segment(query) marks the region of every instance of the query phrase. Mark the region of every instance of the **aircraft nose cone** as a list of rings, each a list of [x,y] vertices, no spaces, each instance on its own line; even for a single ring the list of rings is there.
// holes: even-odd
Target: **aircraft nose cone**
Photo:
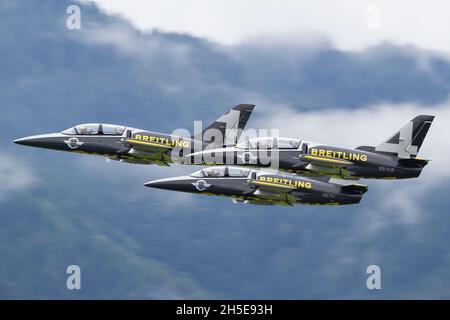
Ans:
[[[173,177],[175,178],[170,178],[150,181],[144,184],[147,187],[159,189],[169,190],[180,191],[185,191],[187,187],[192,186],[188,177]]]
[[[151,181],[144,184],[144,186],[152,188],[161,189],[169,189],[169,184],[163,181],[155,180],[157,181]]]
[[[44,134],[40,135],[30,136],[14,140],[14,143],[21,145],[44,148],[57,149],[59,149],[62,145],[66,145],[63,142],[63,137],[58,134]]]
[[[14,140],[14,143],[21,145],[30,146],[37,146],[38,144],[38,139],[36,139],[25,137],[26,138],[22,138]]]

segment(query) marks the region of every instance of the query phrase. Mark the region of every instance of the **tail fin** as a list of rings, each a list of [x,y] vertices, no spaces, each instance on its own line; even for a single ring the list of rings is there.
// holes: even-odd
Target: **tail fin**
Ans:
[[[255,105],[251,104],[241,104],[236,106],[226,113],[219,118],[203,131],[202,135],[204,142],[210,143],[214,141],[210,139],[208,134],[206,134],[209,130],[213,131],[218,130],[221,134],[223,141],[217,142],[217,146],[219,147],[235,145],[239,139],[250,117]]]
[[[434,118],[434,116],[426,115],[419,115],[413,119],[390,138],[375,148],[375,151],[394,153],[400,158],[415,158],[417,155]]]

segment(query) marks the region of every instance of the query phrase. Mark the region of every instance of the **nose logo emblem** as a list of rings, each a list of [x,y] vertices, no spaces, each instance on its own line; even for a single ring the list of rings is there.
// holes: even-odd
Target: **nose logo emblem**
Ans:
[[[212,185],[207,183],[207,182],[203,180],[200,180],[194,183],[192,183],[193,187],[194,185],[198,191],[204,191]]]
[[[82,145],[84,144],[84,142],[80,142],[78,138],[73,137],[67,140],[64,140],[64,141],[68,146],[71,149],[76,149]]]

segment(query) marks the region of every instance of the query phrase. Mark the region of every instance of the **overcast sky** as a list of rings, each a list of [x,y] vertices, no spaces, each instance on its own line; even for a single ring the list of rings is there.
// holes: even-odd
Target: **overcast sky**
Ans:
[[[181,32],[203,37],[225,44],[235,44],[251,38],[285,39],[289,41],[322,40],[324,36],[340,49],[357,50],[386,41],[398,44],[412,44],[427,49],[450,53],[450,40],[447,33],[450,28],[450,2],[442,0],[417,1],[399,0],[395,1],[383,0],[335,0],[331,1],[321,0],[312,1],[298,0],[248,0],[244,1],[234,0],[223,1],[191,0],[178,1],[172,0],[126,0],[93,0],[108,14],[118,14],[124,17],[140,30],[148,30],[156,28],[166,31]]]

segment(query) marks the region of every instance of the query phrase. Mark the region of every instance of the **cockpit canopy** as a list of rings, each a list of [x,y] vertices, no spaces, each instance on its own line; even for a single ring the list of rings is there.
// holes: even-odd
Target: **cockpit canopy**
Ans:
[[[126,127],[117,125],[105,124],[94,124],[81,124],[63,131],[62,133],[68,135],[115,135],[119,136],[122,135]]]
[[[272,137],[258,137],[260,138],[255,138],[247,140],[236,145],[236,147],[240,149],[296,149],[300,146],[301,140],[299,139],[288,138]]]
[[[225,167],[216,167],[206,168],[195,172],[191,174],[192,177],[199,178],[203,178],[230,177],[248,177],[249,173],[250,173],[250,169],[248,169],[237,167],[229,167],[223,166]]]

